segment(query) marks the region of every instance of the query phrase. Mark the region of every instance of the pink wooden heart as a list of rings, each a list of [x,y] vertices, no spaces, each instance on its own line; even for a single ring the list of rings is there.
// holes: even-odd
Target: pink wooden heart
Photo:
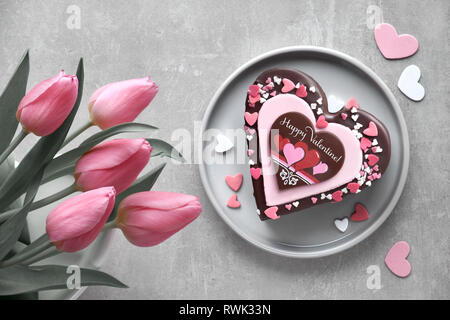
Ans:
[[[396,29],[392,25],[385,23],[376,26],[374,30],[374,34],[377,45],[379,49],[385,58],[390,59],[399,59],[408,57],[416,53],[418,49],[418,41],[414,36],[407,34],[398,35]]]
[[[302,160],[305,155],[305,151],[300,147],[295,148],[293,144],[291,143],[287,143],[283,148],[283,152],[289,166],[301,160]]]
[[[405,277],[409,275],[411,271],[411,265],[406,259],[408,256],[410,251],[410,247],[408,243],[404,241],[398,242],[390,249],[385,258],[385,263],[391,272],[400,277]]]

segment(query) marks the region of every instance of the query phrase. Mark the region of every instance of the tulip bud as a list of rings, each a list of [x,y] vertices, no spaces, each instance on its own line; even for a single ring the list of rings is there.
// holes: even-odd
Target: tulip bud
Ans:
[[[89,110],[92,123],[98,126],[102,129],[106,129],[116,125],[128,122],[132,122],[149,104],[158,92],[158,86],[148,77],[144,78],[134,79],[108,84],[95,91],[91,97],[89,103]]]
[[[78,92],[78,78],[74,75],[66,75],[62,70],[59,74],[52,78],[42,81],[31,89],[20,102],[16,115],[18,120],[26,131],[31,132],[38,136],[45,136],[50,134],[60,127],[72,110],[76,101]]]
[[[165,240],[183,228],[197,218],[202,210],[201,204],[197,201],[197,197],[180,193],[148,191],[130,195],[120,203],[116,220],[117,226],[121,229],[128,241],[137,246],[145,247],[157,245]]]
[[[48,216],[46,222],[46,231],[50,240],[58,250],[66,252],[75,252],[85,248],[98,236],[112,211],[114,207],[115,197],[116,192],[113,187],[105,187],[77,195],[65,201],[52,210]]]
[[[76,164],[74,174],[76,187],[81,191],[85,191],[95,189],[106,186],[114,186],[117,192],[120,193],[127,189],[136,179],[139,174],[149,161],[152,148],[148,142],[144,139],[117,139],[104,142],[94,147],[80,158]]]

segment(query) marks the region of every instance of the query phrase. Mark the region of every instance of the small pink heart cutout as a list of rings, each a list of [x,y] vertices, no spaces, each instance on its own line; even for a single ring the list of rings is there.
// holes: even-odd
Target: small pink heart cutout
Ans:
[[[399,277],[405,277],[409,275],[411,271],[411,267],[410,263],[406,259],[410,252],[410,248],[409,244],[405,241],[400,241],[395,243],[393,247],[390,249],[385,258],[385,263],[389,270],[393,273]]]
[[[303,159],[305,155],[305,151],[300,147],[295,148],[293,144],[291,143],[287,143],[283,148],[283,152],[286,158],[287,162],[289,166]]]

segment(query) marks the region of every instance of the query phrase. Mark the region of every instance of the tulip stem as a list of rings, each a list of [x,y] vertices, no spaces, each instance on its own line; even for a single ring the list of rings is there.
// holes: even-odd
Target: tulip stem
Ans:
[[[91,121],[89,121],[82,126],[76,130],[70,135],[68,136],[61,147],[61,149],[63,148],[78,136],[83,132],[89,128],[94,125]]]
[[[22,128],[21,132],[12,140],[10,144],[3,152],[0,156],[0,165],[5,161],[12,152],[20,143],[29,133]]]
[[[35,245],[31,244],[30,249],[26,248],[25,248],[23,252],[20,252],[16,255],[9,259],[2,262],[0,262],[0,268],[5,268],[23,262],[32,257],[40,253],[45,251],[53,246],[53,244],[49,241],[47,236],[47,238],[45,241],[41,241],[42,239],[40,238],[35,241],[36,243]]]
[[[75,186],[75,184],[72,184],[72,185],[52,195],[35,202],[32,203],[29,211],[31,212],[32,211],[48,205],[49,204],[59,200],[77,191],[78,191]],[[22,209],[23,208],[17,208],[1,213],[0,214],[0,224],[7,220],[9,218],[14,215]]]
[[[102,231],[108,230],[109,229],[113,229],[117,227],[116,222],[117,221],[113,220],[111,221],[106,223],[103,228]]]

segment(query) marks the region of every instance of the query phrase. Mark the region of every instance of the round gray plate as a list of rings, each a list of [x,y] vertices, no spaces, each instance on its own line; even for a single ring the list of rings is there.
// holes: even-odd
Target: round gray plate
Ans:
[[[288,47],[266,53],[248,62],[233,73],[217,91],[207,109],[202,126],[202,138],[208,129],[217,129],[226,134],[228,129],[241,129],[244,123],[243,117],[245,97],[249,86],[262,71],[274,67],[297,68],[309,74],[322,86],[328,97],[334,95],[344,101],[354,96],[362,108],[372,113],[386,125],[390,133],[392,146],[392,153],[389,167],[381,180],[377,181],[373,186],[356,195],[347,195],[341,203],[325,204],[284,216],[277,220],[261,222],[257,216],[248,164],[221,164],[217,163],[209,164],[204,161],[200,164],[200,174],[205,189],[210,199],[220,216],[232,229],[249,242],[270,252],[284,256],[306,258],[324,256],[340,252],[353,246],[372,234],[388,217],[399,199],[405,183],[409,164],[409,144],[406,125],[399,106],[390,90],[373,71],[354,58],[334,50],[316,47]],[[334,225],[334,219],[348,217],[354,210],[355,202],[362,202],[368,209],[371,219],[358,223],[350,221],[346,233],[341,233]],[[233,175],[239,172],[244,175],[244,182],[237,194],[241,205],[241,209],[231,209],[226,206],[227,201],[233,192],[224,182],[225,175]],[[203,159],[213,153],[211,150],[216,141],[203,139],[202,145]],[[230,158],[243,151],[234,148],[225,155]]]

